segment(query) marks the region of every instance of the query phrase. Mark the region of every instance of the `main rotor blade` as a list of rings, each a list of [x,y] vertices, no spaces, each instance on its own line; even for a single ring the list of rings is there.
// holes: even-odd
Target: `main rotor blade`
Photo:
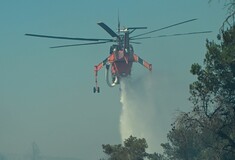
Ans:
[[[92,45],[99,44],[109,43],[109,41],[104,41],[106,42],[98,42],[88,43],[74,44],[68,45],[64,45],[49,47],[52,48],[54,49],[55,48],[71,47],[78,46],[88,45]]]
[[[154,38],[150,36],[146,37],[139,37],[135,38],[134,36],[134,38],[130,38],[130,40],[136,40],[147,39]]]
[[[143,39],[158,38],[167,37],[182,36],[189,35],[200,34],[204,34],[213,32],[211,31],[199,31],[201,32],[196,32],[182,33],[173,34],[163,35],[156,36],[142,37],[133,38],[130,40],[139,40]]]
[[[119,37],[113,30],[104,23],[102,22],[98,22],[100,23],[96,23],[100,26],[113,37]]]
[[[163,30],[169,28],[179,25],[193,21],[198,20],[196,18],[194,19],[192,19],[185,21],[170,25],[162,28],[147,32],[137,35],[136,35],[130,38],[133,38],[145,35],[155,32]]]
[[[141,44],[141,42],[136,42],[130,41],[130,43],[135,44]]]
[[[30,36],[44,38],[49,38],[58,39],[73,40],[89,41],[108,41],[112,42],[114,40],[112,39],[104,39],[90,38],[78,38],[68,37],[54,36],[45,35],[35,34],[25,34],[26,36]]]
[[[147,27],[129,27],[126,29],[147,29]]]
[[[201,32],[196,32],[184,33],[174,34],[164,35],[154,36],[153,38],[167,37],[180,36],[188,35],[199,34],[212,33],[212,31],[203,31]]]

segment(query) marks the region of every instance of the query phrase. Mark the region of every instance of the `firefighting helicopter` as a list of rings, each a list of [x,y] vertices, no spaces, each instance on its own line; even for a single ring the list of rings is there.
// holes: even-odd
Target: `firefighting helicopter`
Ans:
[[[192,19],[184,21],[151,31],[146,32],[132,36],[130,36],[134,31],[143,29],[147,29],[147,27],[125,27],[121,29],[120,24],[119,17],[118,20],[118,29],[116,33],[108,26],[102,22],[96,23],[107,32],[112,38],[107,39],[93,38],[80,38],[68,37],[56,36],[36,34],[31,34],[27,33],[26,36],[29,36],[45,38],[61,39],[68,40],[89,41],[91,42],[85,43],[74,44],[68,45],[64,45],[49,47],[52,48],[57,48],[77,46],[87,45],[91,45],[109,43],[116,42],[116,44],[113,44],[110,48],[109,56],[97,65],[94,66],[95,82],[95,87],[93,87],[93,92],[100,93],[100,88],[98,84],[98,71],[102,69],[105,65],[106,70],[105,73],[105,78],[108,86],[113,87],[119,84],[122,78],[127,77],[131,75],[132,66],[133,62],[137,62],[142,65],[150,71],[152,70],[152,65],[138,56],[134,51],[132,44],[139,44],[141,43],[134,40],[138,40],[147,39],[161,37],[176,36],[196,34],[210,33],[212,31],[193,32],[177,34],[166,35],[154,36],[144,36],[146,35],[172,27],[179,25],[197,20],[198,19]],[[111,66],[111,81],[109,74]]]

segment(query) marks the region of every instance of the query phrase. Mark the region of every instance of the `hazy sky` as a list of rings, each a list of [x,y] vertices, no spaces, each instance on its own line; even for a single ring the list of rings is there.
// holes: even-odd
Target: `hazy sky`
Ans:
[[[143,40],[143,44],[134,46],[135,52],[140,56],[153,64],[153,71],[157,85],[155,97],[158,101],[156,109],[160,108],[158,114],[165,118],[157,119],[165,124],[159,132],[166,133],[178,110],[189,110],[191,105],[187,100],[189,96],[188,85],[195,79],[189,72],[191,64],[197,62],[202,63],[205,52],[205,39],[215,40],[226,13],[222,2],[215,1],[209,5],[207,0],[101,0],[26,0],[22,1],[16,0],[1,0],[0,7],[0,92],[0,153],[11,153],[30,154],[32,142],[36,142],[40,149],[42,155],[72,157],[83,159],[97,159],[103,157],[101,144],[121,144],[119,125],[121,111],[120,94],[119,87],[109,88],[106,84],[104,78],[104,69],[99,74],[101,94],[93,94],[94,78],[93,66],[108,56],[110,44],[54,49],[49,49],[50,46],[78,43],[73,41],[37,38],[24,36],[25,33],[33,33],[77,37],[100,38],[110,38],[108,34],[95,23],[102,21],[115,30],[117,29],[117,17],[119,9],[121,26],[148,26],[148,31],[197,17],[199,20],[152,34],[156,35],[211,30],[211,34],[185,36]],[[133,67],[133,78],[146,75],[147,70],[135,63]],[[136,30],[136,34],[142,32]]]

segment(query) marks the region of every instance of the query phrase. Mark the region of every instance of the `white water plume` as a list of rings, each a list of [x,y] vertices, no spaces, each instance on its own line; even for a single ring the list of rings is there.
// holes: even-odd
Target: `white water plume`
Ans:
[[[121,96],[122,112],[120,118],[120,131],[122,142],[126,139],[130,137],[130,135],[134,136],[138,138],[146,138],[148,145],[148,150],[152,152],[162,152],[160,145],[165,140],[162,136],[166,137],[166,134],[162,135],[163,131],[162,127],[164,127],[162,122],[164,118],[161,114],[161,107],[157,106],[157,102],[156,97],[158,96],[156,92],[156,83],[151,75],[147,75],[149,76],[144,76],[138,79],[123,79],[121,82]]]

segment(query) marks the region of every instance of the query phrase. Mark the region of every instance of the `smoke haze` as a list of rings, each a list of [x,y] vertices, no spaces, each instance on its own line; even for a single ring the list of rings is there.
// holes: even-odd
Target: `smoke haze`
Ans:
[[[160,142],[161,143],[165,142],[166,135],[164,132],[164,127],[162,121],[165,119],[160,115],[162,115],[161,110],[161,106],[158,106],[156,101],[157,95],[157,86],[152,75],[147,75],[140,78],[134,79],[124,79],[121,83],[121,98],[122,110],[120,118],[120,131],[122,142],[126,139],[131,135],[132,135],[138,138],[145,138],[147,141],[149,147],[148,148],[149,152],[161,152]]]

